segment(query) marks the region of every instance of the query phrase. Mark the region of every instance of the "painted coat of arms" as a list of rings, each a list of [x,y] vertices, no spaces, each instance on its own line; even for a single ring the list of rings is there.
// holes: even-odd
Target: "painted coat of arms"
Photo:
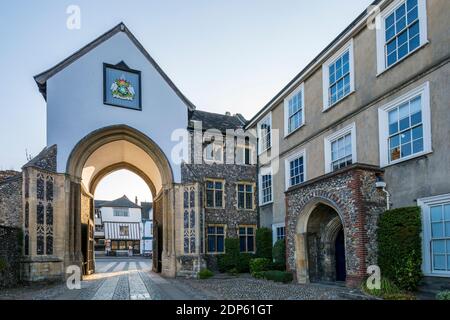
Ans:
[[[135,92],[133,87],[130,82],[126,80],[124,75],[123,74],[120,78],[115,80],[112,84],[110,89],[113,97],[119,99],[132,101],[133,100],[135,96]]]

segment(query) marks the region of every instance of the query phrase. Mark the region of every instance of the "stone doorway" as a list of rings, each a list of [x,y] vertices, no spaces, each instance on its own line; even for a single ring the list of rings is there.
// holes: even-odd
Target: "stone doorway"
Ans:
[[[308,256],[309,276],[310,282],[328,282],[341,281],[345,280],[345,249],[343,229],[341,221],[339,216],[335,209],[320,202],[312,211],[307,222],[307,248]]]

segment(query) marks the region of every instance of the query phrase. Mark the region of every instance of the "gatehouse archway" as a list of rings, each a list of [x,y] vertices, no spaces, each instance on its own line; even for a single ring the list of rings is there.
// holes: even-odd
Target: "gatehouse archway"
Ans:
[[[74,147],[67,163],[67,173],[70,179],[69,230],[68,238],[70,256],[72,261],[81,265],[85,275],[95,272],[93,251],[94,215],[94,199],[93,195],[98,184],[101,179],[112,172],[122,169],[126,169],[136,174],[144,180],[151,191],[154,204],[154,233],[155,237],[153,255],[153,270],[170,275],[174,272],[173,268],[174,250],[173,237],[165,229],[174,230],[171,226],[174,222],[174,208],[171,204],[174,183],[172,169],[166,156],[153,140],[137,130],[125,125],[116,125],[97,130],[86,136]]]

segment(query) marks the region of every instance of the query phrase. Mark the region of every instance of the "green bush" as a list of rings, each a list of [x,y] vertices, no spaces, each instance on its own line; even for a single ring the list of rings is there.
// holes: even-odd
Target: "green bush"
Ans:
[[[436,296],[437,299],[440,300],[450,300],[450,290],[446,290],[448,291],[443,291],[438,293]]]
[[[268,228],[260,228],[256,230],[256,257],[260,258],[264,258],[272,260],[272,230]]]
[[[214,274],[213,272],[208,269],[202,269],[198,274],[199,279],[207,279],[213,276]]]
[[[225,238],[225,246],[226,250],[224,254],[218,256],[218,268],[220,272],[227,272],[232,269],[235,268],[239,270],[240,258],[240,250],[239,239],[233,238]]]
[[[412,291],[416,289],[422,277],[421,268],[422,261],[421,242],[421,220],[419,207],[406,207],[387,211],[381,215],[379,222],[378,236],[379,256],[378,262],[383,276],[388,278],[401,289]]]
[[[2,258],[0,258],[0,272],[4,271],[5,269],[6,271],[7,266],[7,262]]]
[[[240,253],[239,256],[239,258],[237,266],[239,273],[249,273],[250,271],[250,261],[255,258],[255,255],[251,253]]]
[[[286,251],[285,240],[281,239],[276,241],[274,245],[272,250],[273,260],[273,269],[283,271],[286,269]]]
[[[265,271],[263,274],[264,278],[268,280],[271,280],[277,282],[288,283],[292,282],[293,278],[293,277],[292,273],[283,271],[275,270],[271,270],[269,271]]]
[[[272,264],[271,260],[264,258],[257,258],[250,260],[249,266],[250,268],[250,273],[254,276],[255,273],[258,273],[269,270]]]
[[[398,286],[388,279],[382,276],[380,284],[380,289],[369,289],[366,284],[366,281],[363,282],[362,287],[362,291],[370,295],[379,297],[383,298],[387,295],[394,295],[402,293]]]

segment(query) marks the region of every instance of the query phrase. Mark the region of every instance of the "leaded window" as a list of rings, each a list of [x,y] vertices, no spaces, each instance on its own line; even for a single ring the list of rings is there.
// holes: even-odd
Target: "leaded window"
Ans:
[[[239,232],[240,248],[240,252],[255,252],[255,231],[256,227],[254,226],[239,226]]]
[[[224,183],[223,181],[213,180],[207,180],[206,183],[206,207],[211,208],[222,208],[223,206],[223,201]]]
[[[245,209],[252,210],[253,208],[253,185],[251,184],[239,183],[237,186],[238,198],[238,208],[241,209]]]
[[[209,225],[207,228],[207,235],[208,253],[224,253],[225,251],[224,241],[225,237],[225,227],[222,225]]]

